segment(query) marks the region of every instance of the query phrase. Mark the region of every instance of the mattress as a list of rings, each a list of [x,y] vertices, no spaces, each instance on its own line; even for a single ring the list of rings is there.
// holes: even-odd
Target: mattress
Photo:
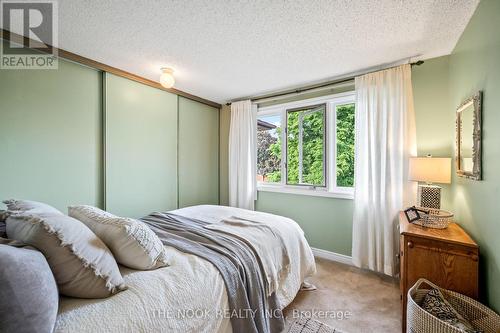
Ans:
[[[167,247],[167,255],[170,266],[150,271],[140,271],[119,267],[128,289],[106,299],[81,299],[61,297],[55,332],[231,332],[230,314],[224,281],[216,268],[209,262],[196,256],[181,252],[171,247]],[[292,220],[281,216],[221,206],[202,205],[172,211],[172,213],[213,223],[217,223],[232,216],[263,221],[278,230],[285,241],[291,260],[289,269],[280,281],[276,291],[281,309],[286,307],[295,297],[304,279],[315,272],[314,257],[300,227]]]

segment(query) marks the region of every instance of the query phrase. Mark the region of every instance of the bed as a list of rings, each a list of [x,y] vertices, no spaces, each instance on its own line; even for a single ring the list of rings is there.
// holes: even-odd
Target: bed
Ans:
[[[97,332],[101,331],[114,332],[232,332],[231,317],[225,283],[221,275],[214,265],[207,261],[194,255],[182,252],[172,247],[166,247],[170,266],[150,271],[136,271],[123,267],[119,267],[129,289],[105,299],[79,299],[61,296],[55,332]],[[305,278],[315,273],[316,269],[313,255],[301,229],[293,220],[281,216],[221,206],[202,205],[179,209],[169,212],[176,215],[199,220],[218,226],[225,220],[236,217],[242,219],[254,221],[261,221],[278,233],[283,241],[283,245],[291,259],[274,287],[280,309],[284,308],[292,302]]]

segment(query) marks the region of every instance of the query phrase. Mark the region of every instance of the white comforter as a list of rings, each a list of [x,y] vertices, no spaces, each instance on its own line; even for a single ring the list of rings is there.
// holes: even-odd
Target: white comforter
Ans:
[[[150,271],[137,271],[122,267],[120,269],[127,285],[127,290],[105,299],[92,300],[61,297],[59,311],[55,332],[215,332],[231,332],[228,301],[224,282],[218,271],[211,263],[195,256],[181,252],[168,246],[168,259],[171,266]],[[277,282],[276,290],[281,307],[285,307],[294,299],[304,279],[315,272],[314,257],[300,227],[292,220],[279,216],[229,207],[204,205],[190,207],[172,211],[172,213],[216,224],[226,219],[233,217],[266,223],[279,233],[290,259],[289,267]],[[277,267],[282,265],[277,262]]]

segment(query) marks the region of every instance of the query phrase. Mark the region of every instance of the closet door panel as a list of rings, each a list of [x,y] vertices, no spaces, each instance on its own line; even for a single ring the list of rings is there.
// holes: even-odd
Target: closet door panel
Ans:
[[[105,135],[106,157],[105,161],[106,167],[106,190],[105,194],[107,210],[118,215],[137,218],[144,216],[154,211],[165,211],[177,208],[177,96],[173,94],[120,77],[110,74],[106,74],[105,85],[105,115],[106,130]]]
[[[54,206],[63,212],[67,211],[67,205],[82,204],[103,206],[102,185],[102,145],[101,73],[93,69],[59,59],[58,69],[48,70],[0,70],[0,200],[12,198],[41,201]]]
[[[219,204],[219,109],[214,108],[179,96],[179,207],[183,207],[202,204]]]

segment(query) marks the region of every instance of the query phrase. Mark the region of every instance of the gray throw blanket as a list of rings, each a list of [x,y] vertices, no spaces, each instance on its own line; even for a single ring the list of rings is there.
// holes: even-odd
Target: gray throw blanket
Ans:
[[[257,332],[261,333],[280,332],[284,329],[284,322],[282,313],[278,305],[276,294],[272,294],[268,297],[265,291],[265,276],[261,262],[252,247],[236,237],[226,233],[205,228],[208,223],[202,221],[168,213],[153,213],[141,219],[159,236],[164,245],[171,246],[183,252],[193,254],[210,262],[218,269],[224,280],[227,292],[230,310],[230,316],[233,332],[250,333]]]

